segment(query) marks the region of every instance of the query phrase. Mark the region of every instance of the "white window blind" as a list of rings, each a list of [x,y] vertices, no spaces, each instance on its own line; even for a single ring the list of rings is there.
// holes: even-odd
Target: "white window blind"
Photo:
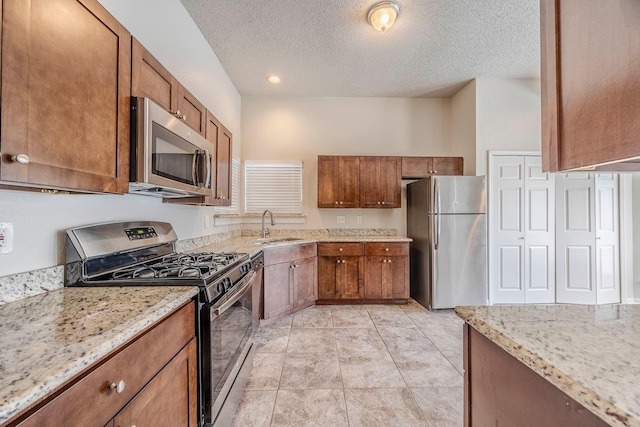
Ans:
[[[216,207],[216,213],[227,214],[238,214],[239,212],[238,202],[239,198],[239,178],[240,160],[236,158],[232,158],[231,183],[231,206]]]
[[[302,169],[303,165],[301,161],[245,161],[245,210],[246,214],[260,213],[268,209],[275,213],[302,214]]]

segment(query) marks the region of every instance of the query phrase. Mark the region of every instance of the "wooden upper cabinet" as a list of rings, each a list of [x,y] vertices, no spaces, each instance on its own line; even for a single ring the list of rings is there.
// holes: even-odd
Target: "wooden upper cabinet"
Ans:
[[[318,208],[356,208],[360,206],[360,157],[350,156],[318,156]]]
[[[77,191],[123,193],[128,192],[131,67],[131,37],[127,30],[95,0],[57,0],[53,1],[6,1],[2,2],[1,129],[1,147],[0,179],[3,185],[61,189]]]
[[[205,136],[205,131],[207,123],[207,111],[203,104],[198,101],[184,86],[178,84],[178,89],[177,108],[176,115],[180,118],[187,124],[203,136]]]
[[[360,157],[360,208],[396,208],[400,207],[401,201],[401,157]]]
[[[220,125],[220,135],[217,143],[216,156],[216,185],[214,188],[215,197],[219,200],[221,205],[228,206],[231,202],[231,193],[232,145],[233,139],[232,134],[224,125]]]
[[[175,112],[178,108],[178,88],[179,84],[170,72],[157,60],[151,54],[137,39],[132,38],[132,45],[131,90],[132,96],[143,97],[149,98],[168,111]]]
[[[640,156],[638,137],[640,133],[640,81],[638,70],[640,59],[640,3],[636,0],[615,0],[604,2],[592,0],[541,0],[541,44],[542,154],[544,171],[555,171],[576,168]],[[639,163],[628,163],[630,169],[640,170]],[[625,164],[610,166],[615,170],[625,170]]]
[[[402,157],[402,170],[401,174],[403,179],[417,179],[427,177],[434,175],[463,175],[463,157]]]
[[[136,39],[132,38],[131,54],[132,58],[131,71],[131,95],[149,98],[183,121],[192,128],[205,137],[207,121],[207,111],[203,104],[199,101]]]

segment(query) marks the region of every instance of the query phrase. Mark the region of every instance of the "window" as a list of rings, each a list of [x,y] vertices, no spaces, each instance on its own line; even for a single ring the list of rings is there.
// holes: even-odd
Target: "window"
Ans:
[[[239,212],[238,204],[239,196],[239,176],[240,160],[236,158],[232,158],[231,185],[231,205],[229,206],[217,207],[215,212],[222,214],[238,214]]]
[[[302,214],[302,169],[303,165],[301,161],[245,161],[245,213],[250,214],[261,213],[269,208],[273,213],[290,214]]]

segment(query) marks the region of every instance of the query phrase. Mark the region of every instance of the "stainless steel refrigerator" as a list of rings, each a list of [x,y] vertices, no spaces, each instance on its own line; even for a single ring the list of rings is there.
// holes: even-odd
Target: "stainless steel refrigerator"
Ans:
[[[440,176],[422,179],[407,185],[407,224],[408,236],[412,238],[410,257],[410,267],[411,297],[424,306],[430,309],[452,308],[458,305],[487,305],[488,301],[486,270],[486,189],[484,176]]]

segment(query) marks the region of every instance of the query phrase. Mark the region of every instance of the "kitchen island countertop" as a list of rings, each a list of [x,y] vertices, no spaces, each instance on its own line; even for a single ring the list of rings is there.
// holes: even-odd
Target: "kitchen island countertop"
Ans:
[[[198,287],[97,287],[93,288],[64,288],[0,305],[0,400],[0,425],[62,385],[89,366],[151,326],[198,294]]]
[[[596,415],[609,424],[617,426],[640,426],[640,328],[640,305],[555,305],[535,305],[468,307],[456,307],[455,311],[464,321],[501,348]]]

